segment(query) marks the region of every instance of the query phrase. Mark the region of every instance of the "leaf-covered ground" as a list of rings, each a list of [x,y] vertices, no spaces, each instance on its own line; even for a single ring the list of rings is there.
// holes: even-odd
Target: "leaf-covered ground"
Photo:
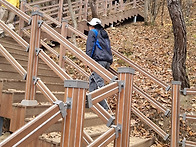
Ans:
[[[159,79],[170,85],[172,80],[172,75],[171,66],[173,54],[173,49],[174,43],[172,29],[172,24],[168,13],[166,8],[164,15],[163,20],[163,25],[161,25],[161,16],[159,15],[156,21],[155,25],[146,25],[142,22],[132,23],[127,23],[121,24],[113,28],[108,28],[107,30],[110,35],[112,47],[120,52],[147,71],[154,75]],[[187,71],[190,81],[191,88],[196,88],[196,10],[196,3],[192,8],[190,17],[186,19],[187,35],[187,61],[186,63],[187,67]],[[165,132],[170,133],[171,127],[170,115],[167,119],[163,114],[158,112],[148,101],[138,95],[134,93],[133,96],[134,96],[133,105],[139,109],[143,113],[164,130]],[[149,93],[154,98],[164,106],[171,110],[171,99],[170,92],[165,93],[164,89],[161,88],[145,77],[140,74],[137,74],[133,81],[145,91]],[[143,123],[135,116],[133,114],[132,118],[133,118],[131,129],[132,128],[131,134],[134,136],[138,136],[147,137],[155,136],[157,140],[155,146],[168,146],[169,141],[164,141],[151,129]],[[180,138],[186,137],[187,140],[196,141],[196,122],[183,122],[181,118],[180,133]],[[196,115],[196,96],[187,96],[185,97],[181,95],[181,113],[187,113]],[[116,58],[115,59],[115,63],[111,66],[115,69],[126,64],[122,61]],[[114,96],[109,101],[112,107],[114,109],[116,100]]]
[[[173,54],[173,47],[174,43],[172,29],[172,25],[166,6],[165,11],[163,19],[163,25],[161,25],[161,17],[159,14],[156,21],[155,25],[144,25],[144,22],[133,23],[129,21],[122,23],[112,28],[107,28],[111,41],[112,48],[118,51],[123,54],[130,59],[135,63],[165,83],[171,86],[172,76],[171,66]],[[187,71],[190,81],[191,88],[196,88],[196,10],[196,5],[195,3],[191,10],[191,16],[187,19],[186,23],[187,29],[187,40],[188,44],[187,49]],[[169,134],[171,129],[171,116],[166,117],[145,99],[134,92],[133,95],[133,106],[137,108],[157,125],[162,128],[165,132]],[[165,93],[165,90],[156,84],[148,78],[137,72],[134,78],[134,83],[141,88],[152,97],[156,100],[163,106],[171,110],[171,98],[170,91]],[[156,133],[133,114],[132,113],[131,130],[131,135],[146,138],[155,136],[156,142],[153,147],[169,146],[169,140],[165,141]],[[187,140],[196,141],[196,123],[188,122],[184,123],[181,118],[180,133],[180,138],[186,137]],[[196,114],[196,96],[185,96],[187,97],[181,95],[181,114],[185,113]],[[89,80],[86,78],[70,66],[66,70],[73,78],[78,79]],[[124,66],[128,66],[127,64],[115,57],[112,66],[116,71],[118,67]],[[115,113],[116,103],[116,96],[114,96],[110,98],[109,97],[108,101],[114,113]],[[82,67],[86,66],[78,60],[67,51],[67,56],[68,56]],[[79,47],[85,50],[85,41],[78,38]],[[85,70],[90,71],[86,68]]]

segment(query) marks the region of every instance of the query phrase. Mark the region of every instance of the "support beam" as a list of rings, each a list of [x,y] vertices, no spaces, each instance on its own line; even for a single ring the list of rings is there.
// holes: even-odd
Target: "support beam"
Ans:
[[[25,146],[36,138],[51,125],[58,121],[62,116],[61,112],[58,105],[54,105],[52,106],[39,115],[34,119],[16,131],[0,143],[0,146],[3,147],[20,146]]]
[[[107,146],[110,142],[114,140],[116,136],[116,133],[115,128],[112,128],[110,129],[103,134],[87,146],[88,147],[96,147]]]
[[[139,118],[147,125],[151,128],[160,136],[165,140],[167,140],[169,136],[166,132],[165,132],[158,126],[154,123],[147,117],[136,108],[134,107],[132,107],[132,112]]]
[[[18,32],[21,37],[23,37],[23,33],[22,29],[24,28],[24,21],[20,16],[19,21],[19,32]],[[20,10],[23,12],[25,12],[25,6],[26,0],[21,0],[20,6]]]
[[[116,123],[115,121],[116,126],[120,127],[121,129],[120,134],[119,132],[119,137],[115,139],[115,146],[118,147],[129,147],[130,126],[131,116],[131,104],[132,100],[133,82],[133,76],[135,72],[135,70],[131,68],[126,68],[126,67],[124,68],[119,68],[118,70],[119,76],[119,80],[124,81],[124,85],[123,89],[119,93],[117,101],[116,118]]]
[[[54,62],[55,61],[51,59],[42,49],[38,49],[37,52],[38,56],[53,70],[62,80],[63,81],[67,79],[72,79],[59,65]]]
[[[171,123],[172,121],[171,132],[171,147],[179,147],[179,129],[180,125],[179,127],[180,121],[179,119],[180,115],[180,88],[181,82],[177,81],[173,81],[172,84],[172,112],[171,112],[172,114],[171,119],[172,117]]]
[[[98,89],[93,91],[93,92],[88,93],[87,98],[88,96],[89,108],[90,108],[95,104],[108,97],[113,95],[114,94],[118,93],[120,88],[119,89],[118,82],[114,82],[112,83],[111,83]]]
[[[61,137],[61,147],[70,147],[74,146],[81,147],[82,145],[83,130],[84,112],[85,108],[86,92],[88,88],[88,83],[83,81],[75,80],[66,80],[65,83],[64,88],[65,86],[65,96],[64,101],[68,104],[67,115],[66,119],[63,119],[63,123]]]
[[[36,55],[35,49],[40,47],[40,40],[41,30],[39,27],[38,21],[40,21],[42,16],[42,13],[39,12],[39,7],[34,7],[34,11],[32,11],[32,17],[31,34],[30,41],[29,56],[28,60],[27,77],[25,91],[25,100],[22,100],[21,104],[24,105],[32,105],[31,102],[33,102],[33,105],[37,105],[38,104],[35,100],[36,89],[36,85],[34,85],[33,81],[33,77],[37,77],[38,71],[38,58]]]
[[[59,5],[58,16],[58,20],[61,22],[63,15],[63,0],[59,0]]]
[[[64,65],[65,67],[64,63],[65,63],[63,58],[65,55],[66,48],[62,45],[60,43],[60,51],[59,62],[59,66],[64,69],[65,68]],[[66,39],[67,37],[67,26],[68,24],[66,20],[62,20],[61,31],[61,35],[65,37]]]

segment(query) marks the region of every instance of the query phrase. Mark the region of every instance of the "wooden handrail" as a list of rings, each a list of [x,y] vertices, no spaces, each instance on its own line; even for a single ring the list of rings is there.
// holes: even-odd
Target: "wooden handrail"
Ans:
[[[19,9],[15,7],[5,0],[0,0],[0,4],[4,5],[6,8],[13,12],[17,15],[21,17],[24,21],[29,22],[30,20],[30,16],[26,14]]]
[[[116,132],[115,128],[110,128],[110,129],[100,136],[87,146],[88,147],[95,147],[102,146],[106,146],[112,141],[115,139],[116,135],[117,132]]]
[[[51,17],[47,14],[42,11],[39,12],[43,13],[43,17],[48,19],[58,26],[62,25],[61,24],[61,22],[60,22],[55,19]],[[32,7],[28,4],[26,2],[25,7],[26,7],[31,10],[33,10],[33,7]]]
[[[67,79],[72,79],[59,65],[54,62],[54,60],[53,60],[41,49],[40,49],[37,54],[38,54],[38,55],[51,69],[64,81]]]
[[[101,75],[103,79],[104,79],[108,82],[110,82],[114,76],[114,75],[110,73],[110,72],[95,61],[87,55],[81,50],[74,45],[65,38],[63,36],[53,29],[48,25],[44,22],[43,23],[41,26],[41,29],[49,35],[55,40],[60,43],[65,47],[73,54],[77,57],[87,65],[94,71],[100,75]]]
[[[169,136],[166,132],[165,132],[159,127],[148,118],[136,108],[133,106],[132,109],[133,113],[138,117],[144,122],[158,134],[165,140],[167,140]]]
[[[10,53],[0,44],[0,51],[1,53],[8,61],[19,73],[24,79],[26,78],[26,74],[27,74],[26,70],[20,65]]]
[[[25,125],[23,126],[8,137],[3,141],[0,144],[1,147],[22,146],[24,146],[31,142],[32,140],[36,138],[51,125],[58,121],[62,116],[61,111],[60,113],[59,107],[58,105],[54,105],[52,106],[43,112],[34,119]]]
[[[9,28],[1,19],[0,21],[0,27],[4,30],[11,36],[12,36],[13,39],[17,42],[25,49],[27,49],[29,46],[29,44],[21,37],[14,31],[10,29]]]

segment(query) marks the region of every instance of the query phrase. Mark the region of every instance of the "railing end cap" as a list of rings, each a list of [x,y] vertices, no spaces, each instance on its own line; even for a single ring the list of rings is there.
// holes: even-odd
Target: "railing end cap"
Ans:
[[[179,81],[172,81],[172,85],[181,85],[181,82]]]
[[[135,69],[128,67],[121,67],[119,68],[118,69],[118,73],[126,73],[135,74]]]
[[[88,89],[88,82],[80,80],[65,80],[64,83],[64,87],[67,88],[81,88]]]

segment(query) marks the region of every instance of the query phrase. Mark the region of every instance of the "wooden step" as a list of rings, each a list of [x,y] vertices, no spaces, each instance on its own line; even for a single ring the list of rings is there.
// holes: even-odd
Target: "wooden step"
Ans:
[[[19,91],[12,89],[10,90],[4,90],[3,89],[2,94],[6,96],[4,97],[10,97],[11,94],[12,103],[20,103],[25,97],[25,91]],[[39,91],[37,91],[36,94],[35,99],[39,102],[48,102],[47,98],[45,98],[45,96]],[[52,92],[56,97],[58,99],[63,101],[64,97],[64,92]]]
[[[0,71],[0,79],[18,79],[22,80],[24,78],[16,71],[9,71],[3,70],[5,71]],[[47,82],[52,82],[63,83],[63,79],[62,81],[58,76],[44,75],[42,75],[38,73],[38,76],[42,81]]]
[[[44,75],[57,76],[55,72],[52,71],[49,67],[47,68],[42,67],[38,67],[38,73]],[[1,63],[0,61],[0,71],[4,70],[11,71],[16,71],[13,66],[9,63]],[[27,65],[23,65],[23,67],[26,71],[27,69]]]
[[[50,144],[54,144],[53,143],[57,145],[55,146],[60,146],[60,142],[61,134],[60,132],[49,132],[51,133],[46,133],[42,134],[39,138],[39,140],[46,142]],[[95,139],[101,135],[102,134],[106,132],[109,128],[105,125],[100,125],[98,126],[88,127],[84,127],[84,130],[94,139]]]
[[[25,87],[26,81],[22,80],[6,79],[0,79],[0,89],[5,90],[13,89],[16,90],[24,91],[25,89]],[[63,92],[65,90],[63,81],[62,83],[51,83],[45,82],[46,86],[53,92]]]
[[[91,127],[99,125],[103,125],[104,124],[102,120],[95,114],[91,112],[85,112],[84,122],[84,126],[85,128],[87,127]],[[46,133],[55,132],[61,132],[62,123],[62,119],[60,119],[60,120],[48,128],[45,132],[45,133],[48,132]],[[32,116],[31,118],[25,118],[25,123],[27,123],[32,120],[33,120]]]
[[[20,59],[16,59],[16,60],[20,65],[25,66],[23,65],[27,66],[28,64],[28,60]],[[47,65],[39,60],[39,64],[38,67],[48,68],[48,65]],[[0,59],[1,63],[10,63],[6,60],[8,59],[3,58],[5,57],[0,56]]]

